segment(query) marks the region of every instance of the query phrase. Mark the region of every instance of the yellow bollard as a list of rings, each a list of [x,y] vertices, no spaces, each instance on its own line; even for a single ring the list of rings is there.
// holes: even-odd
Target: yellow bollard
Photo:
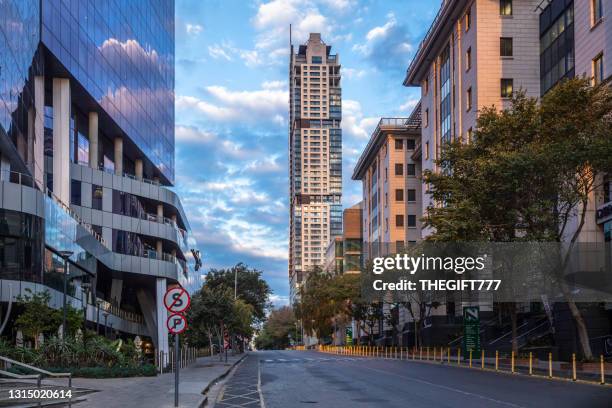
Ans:
[[[430,349],[428,346],[426,349],[426,358],[428,362],[430,358],[429,357],[429,353]]]
[[[549,378],[553,378],[552,361],[552,353],[549,353]]]
[[[422,360],[423,352],[422,347],[420,347],[419,350],[419,360]]]
[[[451,361],[451,349],[450,346],[447,350],[447,361],[449,365]]]
[[[472,368],[472,356],[473,352],[471,348],[469,351],[469,368]]]
[[[484,349],[482,350],[481,351],[481,369],[484,369],[485,367],[485,353]]]
[[[499,369],[499,351],[496,351],[495,358],[495,371],[498,371]]]
[[[529,375],[532,375],[533,373],[533,356],[531,351],[529,354]]]
[[[515,373],[515,354],[513,350],[511,353],[511,373]]]
[[[600,368],[601,380],[600,382],[603,386],[605,383],[605,374],[604,363],[604,359],[603,355],[600,355]]]
[[[399,351],[400,355],[399,354],[399,359],[402,360],[402,354],[403,350],[402,349],[404,348],[400,347]]]
[[[461,363],[461,350],[462,349],[458,348],[457,359],[457,364],[460,365]]]
[[[576,381],[577,377],[576,372],[576,357],[575,353],[572,353],[572,380],[575,381]]]

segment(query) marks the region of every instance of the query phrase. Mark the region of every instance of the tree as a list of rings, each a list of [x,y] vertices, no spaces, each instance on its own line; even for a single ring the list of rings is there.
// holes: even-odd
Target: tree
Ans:
[[[565,242],[569,244],[566,254],[571,252],[582,231],[590,200],[601,185],[601,174],[612,172],[612,92],[605,86],[592,87],[583,79],[565,80],[546,94],[539,103],[535,98],[527,98],[523,92],[517,92],[509,108],[501,111],[492,106],[481,110],[472,142],[467,144],[459,140],[444,146],[438,161],[439,171],[423,173],[435,202],[445,204],[429,208],[424,223],[435,231],[428,239],[434,241],[490,241],[494,242],[541,241]],[[587,360],[592,358],[585,322],[567,287],[562,284],[561,288],[576,323],[584,356]],[[513,338],[516,339],[515,305],[511,302],[506,304],[513,320]],[[567,254],[557,272],[561,275],[567,263]],[[518,348],[514,339],[513,348]]]
[[[258,323],[263,322],[266,316],[266,311],[269,306],[269,296],[273,293],[266,281],[262,279],[262,271],[251,268],[242,263],[238,263],[233,267],[229,269],[211,269],[206,276],[204,285],[214,290],[220,287],[230,290],[233,296],[235,285],[235,277],[237,277],[237,297],[241,299],[246,303],[252,306],[255,319]]]
[[[224,320],[228,320],[234,310],[233,292],[226,288],[220,287],[213,289],[205,284],[201,289],[192,296],[191,306],[187,313],[190,326],[187,336],[192,344],[204,345],[205,343],[210,349],[211,355],[214,354],[214,342],[213,337],[217,338],[220,351],[222,348],[222,338],[221,325]]]
[[[255,339],[255,344],[258,349],[282,349],[286,348],[290,345],[289,338],[291,337],[297,340],[296,327],[296,320],[292,308],[285,306],[278,309],[273,309],[265,322],[261,331]]]
[[[27,294],[23,296],[19,295],[17,298],[18,303],[23,307],[23,311],[17,318],[15,322],[16,326],[22,331],[24,335],[32,339],[37,350],[39,346],[39,338],[41,334],[46,335],[52,335],[57,332],[63,321],[63,314],[62,310],[53,309],[49,305],[51,297],[49,291],[33,293],[29,288],[25,288]],[[82,313],[68,305],[67,308],[67,335],[74,335],[78,329],[82,326]]]

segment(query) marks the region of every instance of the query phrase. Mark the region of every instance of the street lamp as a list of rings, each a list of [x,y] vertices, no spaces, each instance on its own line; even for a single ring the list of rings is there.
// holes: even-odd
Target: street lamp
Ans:
[[[67,292],[68,268],[68,264],[69,258],[73,255],[73,251],[66,250],[64,251],[60,251],[60,255],[64,262],[64,269],[63,292],[63,309],[62,332],[62,341],[65,342],[66,333],[67,333],[66,327],[67,323]]]
[[[81,282],[82,293],[82,297],[84,300],[82,301],[83,307],[83,333],[87,332],[86,331],[87,325],[87,311],[89,300],[89,292],[92,284],[83,282],[82,284]]]

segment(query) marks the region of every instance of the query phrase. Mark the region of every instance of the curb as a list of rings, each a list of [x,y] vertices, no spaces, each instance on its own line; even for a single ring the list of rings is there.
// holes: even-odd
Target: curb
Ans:
[[[202,401],[197,405],[200,408],[205,407],[208,401],[208,397],[207,393],[213,385],[226,377],[236,365],[243,361],[247,357],[248,353],[244,353],[239,359],[227,367],[227,370],[210,381],[207,386],[203,389],[201,393],[204,397]]]

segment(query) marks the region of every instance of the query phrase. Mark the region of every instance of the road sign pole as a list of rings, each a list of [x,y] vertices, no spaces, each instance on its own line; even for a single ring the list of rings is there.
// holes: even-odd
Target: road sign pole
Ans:
[[[175,377],[175,391],[174,406],[178,408],[179,402],[179,363],[178,359],[179,351],[179,333],[175,334],[175,351],[174,355]]]

